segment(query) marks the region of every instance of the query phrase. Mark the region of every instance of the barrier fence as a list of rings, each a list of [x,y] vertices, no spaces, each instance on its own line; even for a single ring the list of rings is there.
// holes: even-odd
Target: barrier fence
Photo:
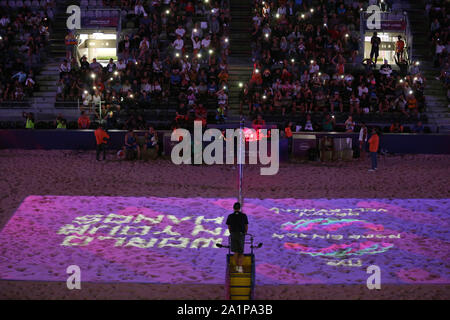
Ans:
[[[74,130],[55,129],[51,130],[0,130],[0,149],[36,149],[51,150],[55,149],[64,150],[91,150],[95,149],[95,143],[94,130]],[[401,154],[450,154],[450,135],[446,134],[381,134],[380,139],[380,149],[388,153]],[[308,133],[294,133],[292,147],[292,154],[299,156],[304,155],[304,152],[314,147],[319,149],[319,141],[324,137],[329,137],[335,139],[344,139],[348,142],[350,138],[352,143],[346,147],[354,148],[359,145],[357,133],[312,132]],[[111,138],[108,147],[111,150],[118,150],[122,148],[124,144],[125,130],[108,130]],[[169,155],[171,148],[175,142],[170,142],[170,131],[159,131],[158,133],[162,151]],[[288,139],[280,139],[280,160],[286,159],[288,155]],[[143,135],[145,131],[135,131],[139,135]]]

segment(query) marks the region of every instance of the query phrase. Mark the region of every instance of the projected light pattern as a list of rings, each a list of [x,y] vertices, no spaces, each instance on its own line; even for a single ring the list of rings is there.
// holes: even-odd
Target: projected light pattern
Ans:
[[[285,248],[294,250],[300,253],[308,254],[312,256],[320,256],[339,257],[337,258],[344,257],[353,255],[357,255],[374,254],[381,253],[386,251],[394,246],[393,244],[385,243],[376,243],[369,241],[361,243],[341,244],[334,244],[328,247],[319,249],[309,247],[294,243],[285,243]]]
[[[67,281],[66,267],[77,264],[82,270],[82,281],[101,282],[136,282],[186,284],[193,283],[218,284],[224,281],[226,250],[217,248],[215,244],[227,244],[229,235],[225,222],[236,199],[104,197],[29,196],[22,204],[0,233],[0,279]],[[256,252],[256,276],[258,284],[305,284],[312,283],[349,284],[365,284],[367,278],[366,267],[375,264],[381,268],[382,283],[450,283],[450,249],[449,200],[413,199],[390,200],[380,199],[318,199],[312,200],[290,199],[246,199],[245,211],[249,219],[249,232],[255,235],[257,242],[263,242],[264,246]]]
[[[284,230],[289,231],[294,230],[299,232],[302,231],[309,231],[315,229],[320,230],[331,231],[335,231],[343,227],[348,226],[355,224],[360,224],[364,227],[371,230],[378,231],[383,231],[383,225],[375,225],[362,220],[352,219],[336,219],[324,218],[326,219],[318,218],[320,219],[304,220],[300,220],[294,223],[290,222],[283,224]]]

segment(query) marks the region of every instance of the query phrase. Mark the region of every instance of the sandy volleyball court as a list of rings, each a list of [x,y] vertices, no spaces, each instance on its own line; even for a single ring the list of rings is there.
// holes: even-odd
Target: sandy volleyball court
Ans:
[[[269,277],[274,268],[270,263],[270,254],[266,251],[260,255],[264,261],[259,267],[261,281],[256,291],[256,299],[303,299],[332,298],[365,299],[390,298],[413,298],[450,299],[449,278],[448,228],[445,221],[445,213],[440,208],[449,206],[450,190],[447,186],[450,175],[450,156],[427,156],[381,157],[378,172],[374,173],[367,172],[368,162],[361,161],[343,162],[326,165],[320,164],[282,164],[277,177],[259,176],[259,168],[250,166],[245,168],[245,197],[254,199],[254,207],[260,199],[295,199],[299,200],[322,199],[324,204],[328,199],[384,199],[393,206],[412,201],[400,199],[435,199],[440,201],[439,206],[429,205],[426,214],[409,215],[411,232],[427,232],[428,223],[436,225],[436,234],[441,250],[430,249],[431,254],[430,261],[437,264],[439,276],[410,266],[397,270],[397,275],[405,281],[387,283],[380,292],[369,291],[364,285],[349,282],[345,285],[341,283],[325,284],[321,281],[290,284],[287,280],[290,276],[278,270],[279,277],[274,280]],[[28,196],[99,196],[114,200],[114,197],[153,197],[161,199],[169,197],[184,198],[211,198],[220,199],[236,197],[237,170],[230,166],[176,166],[167,160],[158,160],[150,163],[109,161],[97,163],[92,152],[0,150],[0,157],[0,227],[4,226]],[[214,276],[208,284],[120,283],[113,281],[109,283],[92,281],[83,285],[83,291],[68,291],[64,282],[49,281],[44,277],[24,281],[2,276],[10,280],[0,280],[0,298],[85,298],[214,299],[224,298],[224,287]],[[368,206],[367,202],[344,202],[340,206]],[[404,210],[393,210],[395,219],[402,219]],[[257,231],[261,234],[268,225],[265,221]],[[378,220],[374,220],[374,225],[362,226],[376,229]],[[409,206],[427,202],[415,200]],[[304,247],[291,246],[290,249],[305,250]],[[258,219],[258,209],[251,213]],[[418,277],[422,280],[420,284],[414,284]],[[352,244],[344,244],[349,248],[356,249]],[[381,249],[387,250],[388,245],[384,244]],[[317,254],[309,249],[308,254]],[[423,254],[416,249],[414,254]],[[2,256],[6,256],[7,251],[2,251]],[[348,221],[357,224],[362,221]],[[347,228],[345,224],[337,228]],[[404,246],[403,251],[411,249]],[[416,280],[408,282],[409,277]],[[267,250],[272,247],[267,243]],[[358,246],[362,250],[367,248]]]

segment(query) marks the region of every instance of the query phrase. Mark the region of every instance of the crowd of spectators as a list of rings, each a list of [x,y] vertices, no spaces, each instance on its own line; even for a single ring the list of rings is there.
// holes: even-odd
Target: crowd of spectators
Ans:
[[[431,1],[427,1],[426,10],[428,14],[430,23],[430,38],[434,52],[433,53],[435,67],[440,68],[441,72],[437,79],[442,81],[443,85],[447,90],[447,98],[450,103],[450,58],[449,54],[450,50],[450,37],[449,26],[447,14],[449,5],[448,1],[442,0],[435,0]]]
[[[62,63],[60,67],[60,81],[58,91],[58,100],[82,100],[82,109],[98,111],[98,117],[113,122],[120,109],[128,114],[135,112],[127,123],[132,123],[135,118],[146,116],[138,111],[164,106],[177,111],[172,119],[175,126],[185,126],[192,120],[200,120],[206,123],[208,116],[208,111],[220,121],[225,118],[228,105],[228,39],[230,18],[229,1],[171,1],[168,6],[165,1],[105,1],[106,5],[120,5],[124,29],[118,47],[118,62],[111,59],[107,65],[102,65],[94,59],[90,62],[83,56],[80,63],[74,59]]]
[[[38,71],[41,64],[46,57],[47,53],[45,48],[48,42],[49,30],[54,14],[54,1],[44,1],[40,3],[36,1],[16,1],[14,7],[10,7],[8,3],[0,3],[0,102],[21,101],[30,97],[37,88],[35,76]]]
[[[241,108],[253,115],[260,114],[267,116],[278,113],[287,121],[296,115],[313,114],[328,114],[331,120],[336,113],[348,113],[355,116],[376,114],[381,115],[394,112],[412,120],[419,119],[424,106],[423,92],[425,81],[421,74],[417,63],[409,70],[393,68],[386,62],[377,65],[375,61],[360,60],[360,33],[359,29],[360,11],[368,5],[368,1],[322,1],[320,5],[312,6],[311,1],[275,0],[255,0],[253,5],[256,9],[253,18],[253,26],[251,30],[253,69],[250,81],[245,86],[241,94]],[[328,124],[328,116],[323,116]]]

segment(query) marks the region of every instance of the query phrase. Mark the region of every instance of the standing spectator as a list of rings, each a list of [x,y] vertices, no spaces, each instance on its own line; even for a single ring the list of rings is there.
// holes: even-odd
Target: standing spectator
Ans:
[[[363,159],[365,155],[367,147],[368,135],[368,129],[365,123],[363,121],[361,124],[361,127],[359,135],[359,142],[360,154],[360,158]]]
[[[381,43],[381,40],[379,36],[378,38],[377,32],[374,32],[372,37],[371,40],[371,45],[370,60],[372,60],[376,65],[379,54],[379,47]],[[375,58],[375,60],[372,59]]]
[[[369,150],[371,159],[371,163],[372,167],[369,171],[370,172],[376,171],[377,169],[377,155],[379,147],[379,137],[375,128],[373,128],[372,131],[372,135],[368,142],[369,144]]]
[[[70,30],[68,34],[67,34],[65,38],[66,54],[66,60],[71,60],[73,53],[75,48],[78,43],[78,41],[72,30]]]
[[[98,128],[95,130],[94,135],[95,133],[97,147],[96,148],[96,161],[101,161],[99,157],[101,152],[103,152],[103,160],[105,160],[106,156],[106,151],[107,141],[110,137],[104,130],[103,126],[100,124]]]

